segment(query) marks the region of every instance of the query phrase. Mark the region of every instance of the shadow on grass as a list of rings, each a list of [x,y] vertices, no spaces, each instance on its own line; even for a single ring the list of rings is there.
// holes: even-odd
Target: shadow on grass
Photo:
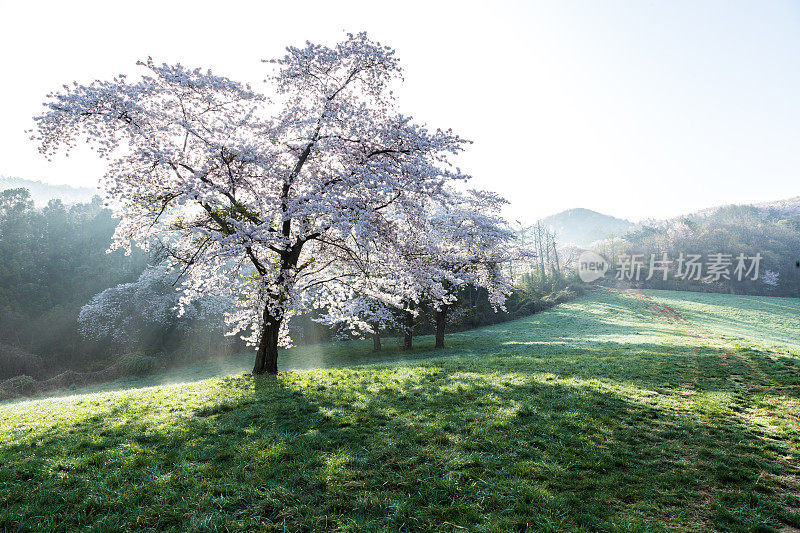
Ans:
[[[792,461],[800,443],[797,427],[784,420],[759,421],[771,396],[785,398],[772,412],[798,399],[797,362],[750,350],[726,353],[684,342],[674,331],[659,344],[649,335],[667,328],[643,308],[631,307],[616,295],[593,296],[590,307],[580,301],[520,320],[448,336],[448,349],[432,350],[432,338],[421,338],[416,351],[371,355],[365,342],[282,353],[283,364],[335,366],[404,360],[414,364],[285,373],[276,378],[241,377],[81,400],[95,405],[90,416],[67,402],[30,406],[60,423],[14,427],[14,437],[0,442],[0,529],[56,530],[287,530],[416,531],[633,530],[766,530],[800,522],[788,509],[799,507],[797,470]],[[75,414],[54,411],[75,408]]]
[[[590,388],[570,374],[539,375],[524,360],[494,358],[486,361],[436,360],[418,366],[285,374],[277,378],[232,377],[221,385],[229,393],[173,411],[128,403],[0,449],[0,460],[9,467],[0,470],[0,528],[62,529],[251,530],[453,530],[509,531],[583,529],[588,530],[719,529],[748,531],[755,527],[780,527],[782,522],[800,525],[800,519],[784,510],[799,503],[782,489],[787,467],[776,459],[786,451],[782,443],[765,439],[754,428],[727,411],[696,412],[649,404],[651,398]]]

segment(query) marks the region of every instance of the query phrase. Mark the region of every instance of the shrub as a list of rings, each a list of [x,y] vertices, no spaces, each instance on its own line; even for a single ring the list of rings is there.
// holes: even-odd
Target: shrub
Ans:
[[[134,353],[130,353],[120,357],[112,367],[117,370],[120,376],[140,376],[152,373],[160,368],[159,358]]]
[[[0,344],[0,380],[11,378],[16,376],[27,375],[31,375],[38,376],[42,367],[40,358],[21,349],[15,346],[4,344]]]
[[[0,384],[0,398],[6,398],[24,395],[30,395],[34,393],[36,388],[36,380],[30,376],[26,375],[19,375],[6,380]]]

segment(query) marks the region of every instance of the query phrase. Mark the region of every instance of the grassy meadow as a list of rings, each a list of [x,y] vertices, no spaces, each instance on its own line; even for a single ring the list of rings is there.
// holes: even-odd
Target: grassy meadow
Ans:
[[[401,353],[390,340],[386,354],[371,355],[371,341],[290,349],[281,355],[285,370],[276,378],[247,376],[252,356],[202,364],[143,379],[115,383],[56,397],[0,403],[0,530],[93,531],[529,531],[797,531],[800,519],[800,300],[654,291],[643,294],[599,291],[532,317],[448,336],[448,349],[433,352],[431,338],[419,338],[414,353]]]

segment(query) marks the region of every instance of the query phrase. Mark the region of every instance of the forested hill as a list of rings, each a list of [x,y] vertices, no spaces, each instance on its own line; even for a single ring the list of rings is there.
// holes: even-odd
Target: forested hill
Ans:
[[[758,272],[753,279],[745,275],[740,279],[728,272],[712,277],[692,276],[688,279],[677,279],[677,264],[672,265],[672,272],[667,274],[667,279],[657,275],[643,282],[643,286],[650,288],[796,297],[800,295],[800,274],[796,265],[800,257],[800,213],[798,201],[786,200],[766,204],[736,205],[714,208],[667,220],[646,221],[630,229],[622,239],[597,243],[595,248],[615,265],[621,257],[637,254],[646,259],[655,256],[676,259],[682,254],[698,254],[706,264],[714,254],[720,254],[720,260],[733,262],[741,253],[746,257],[759,257]]]
[[[785,216],[800,216],[800,195],[789,199],[771,202],[755,204],[756,207],[763,210],[772,211],[779,213]]]
[[[796,197],[773,201],[749,204],[763,214],[763,216],[771,218],[800,216],[800,195]],[[734,205],[729,205],[725,206],[719,206],[702,210],[686,216],[690,217],[695,216],[707,216],[732,207],[737,207]]]
[[[630,221],[583,208],[578,208],[566,210],[542,219],[542,223],[556,233],[557,242],[561,245],[571,244],[587,247],[596,242],[611,237],[624,237],[626,233],[638,227],[667,224],[672,221],[711,216],[723,212],[727,212],[736,206],[729,205],[709,208],[686,215],[663,221],[651,220],[636,224]],[[766,219],[782,219],[800,216],[800,196],[774,201],[751,204],[754,213],[758,213]]]
[[[0,191],[8,189],[16,189],[23,188],[28,190],[31,198],[37,207],[44,207],[51,199],[59,199],[66,205],[90,202],[93,196],[101,194],[99,190],[85,187],[74,187],[67,185],[56,185],[13,177],[8,177],[0,176]]]
[[[630,221],[603,214],[592,210],[581,208],[577,208],[561,212],[542,219],[542,223],[555,232],[558,244],[574,244],[580,246],[588,246],[597,241],[610,237],[624,235],[634,224]]]

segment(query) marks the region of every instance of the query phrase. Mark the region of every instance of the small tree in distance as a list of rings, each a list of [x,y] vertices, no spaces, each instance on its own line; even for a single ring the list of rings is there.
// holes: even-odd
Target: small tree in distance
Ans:
[[[392,307],[376,299],[363,296],[355,296],[336,308],[331,308],[324,314],[314,321],[331,326],[345,326],[352,335],[359,336],[369,335],[373,340],[373,352],[382,351],[381,332],[388,330],[400,329],[401,326]]]
[[[470,190],[451,206],[429,216],[429,237],[433,250],[427,260],[434,264],[433,271],[439,272],[439,278],[429,285],[433,290],[426,295],[432,300],[435,313],[435,348],[443,348],[447,314],[459,290],[467,286],[486,289],[490,306],[496,310],[503,309],[507,295],[512,292],[512,285],[501,267],[526,255],[526,251],[516,244],[514,234],[500,216],[500,208],[506,201],[494,193]]]
[[[136,281],[117,285],[100,292],[81,308],[78,318],[79,330],[84,337],[108,341],[120,348],[127,349],[145,348],[152,343],[154,334],[160,341],[160,348],[164,350],[164,342],[171,333],[187,334],[193,327],[202,328],[205,338],[211,339],[224,333],[221,314],[227,307],[228,302],[212,295],[194,301],[191,306],[184,306],[183,312],[179,314],[174,311],[180,297],[173,287],[174,276],[164,265],[147,267]]]
[[[234,302],[225,319],[233,333],[258,346],[253,373],[277,373],[278,346],[290,344],[285,321],[311,307],[341,307],[341,298],[369,286],[376,272],[397,272],[391,249],[398,234],[424,232],[423,205],[449,206],[454,200],[448,189],[451,183],[468,179],[448,159],[462,150],[466,141],[449,131],[430,130],[397,111],[391,87],[402,75],[394,50],[371,40],[361,32],[331,47],[308,43],[302,48],[289,47],[284,57],[269,62],[274,101],[250,87],[206,71],[175,65],[156,65],[151,59],[139,64],[148,72],[135,82],[124,77],[69,87],[50,96],[45,113],[36,118],[40,151],[48,157],[59,149],[69,150],[83,136],[110,162],[102,184],[121,218],[111,248],[162,245],[183,276],[183,305],[209,293]],[[370,247],[382,253],[363,254]]]
[[[339,308],[330,308],[318,320],[323,323],[345,325],[355,334],[367,333],[373,335],[381,329],[393,329],[403,332],[403,348],[412,349],[414,324],[420,307],[430,306],[435,314],[435,348],[443,348],[448,309],[457,301],[459,292],[468,286],[486,290],[488,302],[494,310],[503,309],[506,298],[513,288],[503,267],[512,262],[530,256],[530,251],[520,244],[499,213],[506,201],[495,193],[473,190],[462,192],[450,190],[447,204],[429,202],[416,215],[421,214],[412,231],[398,232],[392,236],[391,246],[382,248],[394,255],[393,261],[380,261],[384,269],[370,276],[372,295],[356,294],[339,300]],[[363,257],[378,255],[382,249],[374,247],[360,251]]]

